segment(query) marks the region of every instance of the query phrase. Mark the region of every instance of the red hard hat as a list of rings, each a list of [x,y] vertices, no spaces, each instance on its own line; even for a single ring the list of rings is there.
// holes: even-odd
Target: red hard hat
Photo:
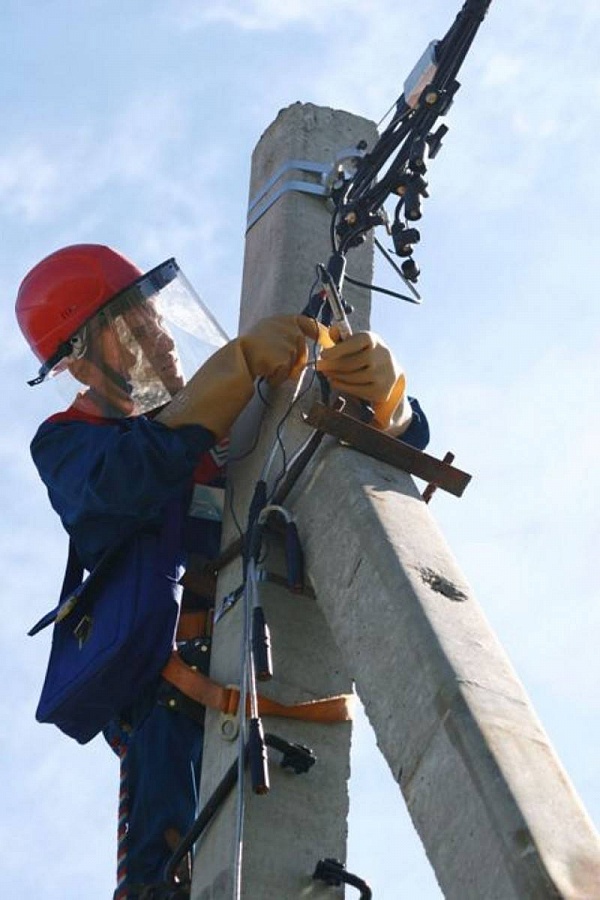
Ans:
[[[49,255],[34,267],[24,278],[19,289],[16,304],[16,314],[19,325],[31,348],[42,363],[47,363],[84,323],[119,292],[130,285],[143,274],[139,268],[118,252],[104,245],[80,244],[66,247]]]

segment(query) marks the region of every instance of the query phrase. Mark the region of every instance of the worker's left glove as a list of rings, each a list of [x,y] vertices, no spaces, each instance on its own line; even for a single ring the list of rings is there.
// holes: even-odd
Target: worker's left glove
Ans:
[[[358,332],[322,351],[316,366],[327,378],[333,388],[368,402],[374,410],[374,424],[381,428],[400,434],[410,423],[411,413],[409,404],[405,400],[405,374],[380,336],[372,332]],[[338,336],[334,326],[329,330],[334,341]]]

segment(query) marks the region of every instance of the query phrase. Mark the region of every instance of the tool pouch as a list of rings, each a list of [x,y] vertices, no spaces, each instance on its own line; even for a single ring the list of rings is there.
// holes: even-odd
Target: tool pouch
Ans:
[[[155,529],[140,530],[108,552],[86,578],[72,541],[59,604],[30,630],[31,636],[54,622],[50,658],[36,714],[37,721],[53,724],[80,743],[86,743],[102,730],[113,717],[120,714],[137,699],[143,689],[158,678],[172,651],[182,589],[178,583],[183,571],[180,562],[182,507],[180,501],[174,501],[166,509],[162,524]]]

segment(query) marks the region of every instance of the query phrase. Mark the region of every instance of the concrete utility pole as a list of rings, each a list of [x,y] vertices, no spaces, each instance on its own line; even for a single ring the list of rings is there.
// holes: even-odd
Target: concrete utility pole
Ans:
[[[524,691],[409,475],[326,439],[287,500],[299,526],[315,601],[265,584],[263,600],[273,637],[276,677],[263,691],[285,703],[348,691],[353,678],[384,755],[400,787],[445,897],[460,900],[534,900],[554,897],[589,900],[600,896],[600,839],[559,762]],[[322,857],[345,859],[349,726],[266,719],[264,729],[313,747],[319,762],[305,775],[289,776],[271,766],[272,788],[267,796],[246,795],[242,891],[243,900],[287,900],[342,897],[342,891],[311,880],[315,864]],[[250,213],[258,219],[248,234],[241,319],[244,326],[267,313],[300,311],[306,301],[316,262],[327,261],[329,215],[321,199],[286,189],[266,211],[256,205]],[[299,161],[332,162],[336,152],[364,139],[373,144],[373,125],[348,114],[297,104],[282,112],[260,141],[253,157],[251,199],[270,184],[265,206],[289,180],[312,177],[298,172]],[[235,799],[230,796],[200,844],[195,865],[193,900],[231,897],[236,819]],[[279,396],[262,423],[257,450],[233,468],[234,506],[245,523],[245,504],[273,440],[274,429],[286,407],[286,396]],[[236,754],[236,745],[223,738],[233,724],[209,712],[202,783],[204,802]],[[239,608],[234,608],[215,626],[212,676],[223,683],[239,683]],[[261,408],[255,404],[236,429],[236,452],[241,452]],[[242,570],[236,561],[219,578],[219,597],[240,584]],[[352,255],[352,270],[365,281],[372,263],[368,247]],[[304,427],[297,419],[284,436],[292,451]],[[352,322],[354,329],[366,326],[369,312],[364,305]],[[270,180],[291,160],[297,164],[271,185]],[[224,543],[236,536],[230,516]]]
[[[249,230],[247,235],[240,321],[242,330],[266,315],[300,312],[306,304],[318,262],[328,262],[330,212],[323,196],[322,172],[330,171],[338,151],[355,147],[362,138],[372,144],[377,137],[374,124],[351,114],[297,103],[282,112],[265,133],[254,151],[250,190]],[[242,891],[243,900],[283,900],[302,896],[308,900],[331,900],[341,893],[311,878],[319,858],[345,859],[347,828],[350,724],[317,724],[280,718],[263,718],[264,730],[313,748],[318,760],[308,774],[294,775],[280,770],[275,757],[270,767],[272,786],[268,796],[256,796],[247,791],[245,807]],[[314,595],[295,595],[273,583],[261,584],[261,599],[272,635],[275,677],[271,682],[258,684],[259,691],[287,704],[353,692],[351,677]],[[276,405],[260,422],[265,407],[259,402],[253,403],[234,431],[231,454],[234,459],[252,444],[254,430],[261,429],[253,455],[230,465],[233,508],[245,528],[248,502],[275,437],[275,428],[286,409],[290,393],[286,387],[269,399]],[[200,847],[195,868],[193,899],[231,898],[237,811],[234,792],[218,813]],[[224,684],[240,683],[240,633],[242,614],[240,602],[214,628],[211,676]],[[208,710],[201,794],[204,803],[237,754],[237,743],[222,736],[232,724]],[[227,567],[219,577],[217,602],[242,583],[241,561]],[[372,251],[368,245],[355,253],[351,270],[366,282],[372,277]],[[292,451],[311,431],[296,418],[286,424],[285,447]],[[366,327],[370,311],[364,293],[347,298],[356,306],[355,327]],[[223,547],[239,535],[229,509],[224,522]],[[268,571],[283,571],[275,548],[269,548]],[[276,475],[282,464],[280,457],[273,468]]]

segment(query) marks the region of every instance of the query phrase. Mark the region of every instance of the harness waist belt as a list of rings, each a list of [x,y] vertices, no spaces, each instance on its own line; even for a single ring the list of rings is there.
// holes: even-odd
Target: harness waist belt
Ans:
[[[167,664],[161,673],[163,678],[197,703],[229,715],[236,715],[239,706],[240,690],[236,687],[225,687],[202,673],[187,666],[176,652],[173,652]],[[291,718],[324,723],[352,721],[352,695],[347,694],[318,699],[291,705],[285,705],[259,694],[258,699],[259,714]],[[249,703],[245,713],[249,716]]]

